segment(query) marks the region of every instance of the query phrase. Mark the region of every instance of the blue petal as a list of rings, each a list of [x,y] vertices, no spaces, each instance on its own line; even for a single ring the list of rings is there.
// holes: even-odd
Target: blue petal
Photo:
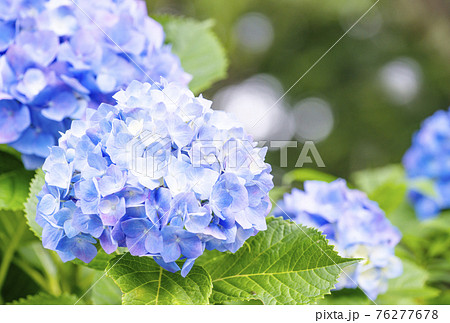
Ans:
[[[60,204],[59,200],[55,198],[52,194],[45,194],[39,202],[37,206],[38,211],[46,215],[50,215],[56,212],[59,208],[59,204]]]
[[[145,239],[145,247],[147,251],[151,254],[158,254],[162,252],[163,248],[163,239],[161,234],[160,231],[149,231],[146,238]]]
[[[23,31],[16,37],[16,44],[21,47],[32,60],[38,64],[44,66],[48,66],[55,58],[58,50],[59,44],[59,40],[57,35],[53,31],[49,31],[36,31],[35,32]]]
[[[15,26],[14,22],[10,21],[1,21],[0,19],[0,30],[2,31],[0,34],[0,52],[1,52],[5,51],[12,42],[14,38],[16,29]]]
[[[179,244],[183,255],[188,258],[196,258],[203,254],[203,246],[199,238],[195,235],[190,234],[186,233],[183,238],[182,236],[180,241]]]
[[[162,257],[155,256],[153,258],[158,265],[170,272],[176,272],[180,270],[179,266],[175,263],[177,262],[172,262],[166,263],[162,258]]]
[[[146,231],[150,230],[151,226],[151,222],[145,219],[130,219],[125,221],[121,222],[121,227],[124,233],[127,237],[136,238],[142,237],[142,239],[146,232]],[[145,240],[144,238],[143,241]]]
[[[41,167],[43,164],[45,160],[44,158],[34,155],[32,155],[22,154],[22,161],[24,165],[24,167],[28,170],[34,170]]]
[[[127,235],[126,241],[126,245],[131,255],[136,256],[141,256],[147,254],[147,251],[145,247],[145,240],[146,240],[144,235],[139,235],[141,236],[133,237],[128,237]]]
[[[173,114],[169,117],[168,122],[169,133],[172,139],[178,147],[183,147],[189,144],[192,139],[194,134],[192,130],[179,116]]]
[[[117,250],[118,245],[116,241],[112,238],[111,231],[111,227],[106,227],[101,235],[99,239],[101,245],[103,249],[107,254],[111,254],[113,252]]]
[[[96,242],[94,239],[83,236],[78,236],[70,239],[66,237],[63,238],[58,245],[57,249],[61,251],[70,250],[75,257],[81,260],[86,263],[89,263],[97,254],[97,248],[92,244]]]
[[[27,128],[23,133],[21,137],[16,141],[9,145],[19,151],[25,154],[34,155],[45,158],[47,157],[50,151],[49,148],[55,144],[55,139],[52,134],[48,133],[41,129],[31,128]]]
[[[42,234],[42,242],[44,247],[48,249],[55,250],[65,231],[61,228],[57,228],[52,226],[52,225],[48,223],[44,226]]]
[[[62,92],[55,95],[53,99],[49,103],[49,107],[41,111],[42,115],[49,119],[57,121],[61,121],[66,118],[72,115],[77,108],[81,105],[72,92]]]
[[[181,272],[181,276],[184,277],[186,277],[188,273],[189,273],[192,268],[194,264],[196,259],[187,259],[183,265]]]
[[[164,247],[161,253],[161,255],[163,259],[166,263],[169,263],[177,260],[181,255],[181,249],[177,242],[172,242],[166,243],[164,240]]]
[[[17,101],[7,100],[0,100],[0,144],[13,142],[18,139],[24,130],[27,129],[31,122],[29,110],[25,105],[20,105]]]

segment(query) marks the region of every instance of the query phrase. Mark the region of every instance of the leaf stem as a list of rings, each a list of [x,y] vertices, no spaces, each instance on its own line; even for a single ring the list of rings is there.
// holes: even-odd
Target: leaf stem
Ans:
[[[24,261],[20,259],[12,259],[14,260],[12,262],[16,265],[31,278],[39,285],[42,289],[51,294],[55,294],[54,293],[51,287],[49,287],[44,277],[36,270],[30,266]]]
[[[25,231],[26,227],[25,219],[21,214],[17,214],[21,219],[16,229],[16,231],[12,238],[10,243],[5,252],[0,267],[0,291],[1,291],[12,260],[16,250],[21,240],[22,236]]]

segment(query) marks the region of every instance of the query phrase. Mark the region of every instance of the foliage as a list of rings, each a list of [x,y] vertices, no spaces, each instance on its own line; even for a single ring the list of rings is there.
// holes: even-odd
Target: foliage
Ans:
[[[201,263],[210,274],[214,285],[211,300],[215,303],[259,299],[265,304],[300,304],[311,303],[329,293],[336,282],[342,268],[356,262],[356,260],[341,258],[327,243],[325,238],[316,230],[278,219],[271,219],[267,230],[250,239],[244,246],[234,254],[218,254]]]
[[[379,206],[388,214],[396,210],[405,199],[407,186],[404,171],[401,165],[390,165],[385,167],[376,169],[371,169],[357,172],[353,174],[353,180],[356,185],[368,194],[369,198],[374,201],[378,202]]]
[[[92,293],[91,298],[93,305],[120,305],[122,302],[122,293],[120,289],[110,277],[106,276],[103,271],[99,271],[95,274],[94,279],[95,284],[92,288]]]
[[[44,173],[41,169],[38,169],[35,175],[31,181],[30,184],[28,197],[25,203],[24,207],[25,215],[27,220],[27,224],[28,224],[31,230],[36,236],[36,237],[41,238],[42,232],[42,228],[37,224],[35,219],[36,215],[36,210],[38,201],[37,194],[41,191],[43,186],[45,182]]]
[[[19,169],[11,172],[0,174],[0,209],[14,210],[12,211],[22,210],[24,203],[28,195],[28,184],[31,177],[29,173]]]
[[[381,168],[361,171],[353,175],[354,182],[385,210],[391,222],[400,229],[403,235],[401,242],[397,248],[396,253],[402,260],[404,268],[404,275],[390,281],[388,291],[380,297],[380,302],[387,304],[415,304],[434,303],[433,299],[441,292],[438,290],[445,290],[450,282],[448,278],[450,253],[448,249],[450,229],[449,221],[450,213],[443,213],[437,218],[423,222],[419,221],[406,196],[406,181],[403,169],[400,165],[391,165]]]
[[[74,295],[67,295],[55,296],[43,293],[39,293],[39,294],[27,296],[26,298],[22,298],[14,301],[9,304],[13,305],[74,305],[77,301],[77,297]]]
[[[284,185],[291,185],[295,182],[303,182],[309,180],[314,180],[327,182],[331,182],[337,179],[335,176],[316,170],[308,168],[299,168],[301,169],[296,169],[285,174],[282,179]]]
[[[150,257],[135,257],[127,253],[121,256],[117,256],[110,261],[106,271],[108,276],[112,278],[122,290],[123,294],[123,304],[132,305],[150,305],[193,304],[200,305],[209,303],[209,295],[211,294],[212,284],[210,276],[202,267],[194,265],[189,274],[184,278],[179,273],[171,273],[165,270],[161,267]]]
[[[426,300],[434,297],[439,294],[439,290],[435,288],[427,286],[426,284],[430,277],[428,272],[413,262],[405,259],[403,262],[403,275],[393,279],[389,283],[389,287],[386,293],[377,299],[377,304],[395,304],[399,305],[418,304],[424,304]]]
[[[212,20],[208,20],[200,22],[193,19],[180,17],[166,16],[156,17],[156,20],[162,24],[166,33],[166,42],[172,44],[172,51],[179,56],[184,70],[193,75],[193,78],[189,84],[190,89],[196,94],[206,89],[213,83],[225,77],[228,65],[228,61],[226,57],[224,49],[219,40],[212,30],[214,24]]]

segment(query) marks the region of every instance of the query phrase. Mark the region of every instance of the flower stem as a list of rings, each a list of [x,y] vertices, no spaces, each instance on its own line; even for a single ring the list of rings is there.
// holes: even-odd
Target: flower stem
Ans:
[[[2,262],[0,266],[0,291],[1,291],[9,269],[11,262],[19,244],[21,240],[22,236],[25,231],[26,227],[25,218],[20,214],[20,221],[16,229],[15,233],[8,246],[3,256]]]

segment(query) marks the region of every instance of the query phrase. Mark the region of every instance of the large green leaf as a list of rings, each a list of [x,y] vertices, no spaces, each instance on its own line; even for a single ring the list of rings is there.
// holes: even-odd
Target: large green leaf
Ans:
[[[161,268],[151,257],[140,257],[132,256],[128,253],[121,256],[117,256],[110,261],[106,271],[108,276],[112,278],[124,293],[122,298],[123,304],[131,304],[141,305],[145,304],[152,305],[187,304],[208,304],[209,297],[211,293],[212,287],[211,279],[207,272],[200,266],[194,266],[188,275],[184,278],[178,273],[171,273]]]
[[[211,20],[201,22],[194,19],[165,15],[154,18],[163,25],[166,36],[166,42],[172,44],[172,51],[177,54],[185,71],[189,73],[193,76],[189,86],[193,92],[198,93],[206,89],[213,83],[225,77],[228,64],[224,49],[214,32],[212,31],[213,23]]]
[[[29,194],[25,204],[25,215],[27,219],[27,222],[30,228],[37,237],[41,239],[42,232],[42,228],[35,222],[37,204],[38,202],[37,195],[41,190],[45,182],[45,176],[44,172],[40,169],[38,169],[35,175],[30,184],[29,190]]]
[[[234,254],[216,254],[203,261],[203,266],[210,273],[213,283],[213,292],[211,298],[211,303],[221,303],[229,301],[260,299],[265,304],[304,304],[311,303],[329,293],[336,283],[343,267],[354,263],[358,260],[341,258],[327,242],[324,236],[317,230],[279,219],[269,219],[268,229],[249,239],[247,243]]]
[[[19,211],[23,209],[23,205],[26,200],[28,195],[28,191],[29,183],[32,177],[32,173],[24,170],[23,168],[15,170],[0,174],[0,210],[4,209],[7,210]]]
[[[40,293],[35,295],[31,295],[26,298],[22,298],[18,300],[12,302],[11,305],[74,305],[77,301],[78,297],[74,295],[68,295],[66,294],[58,296],[54,296],[49,294],[44,293]]]

